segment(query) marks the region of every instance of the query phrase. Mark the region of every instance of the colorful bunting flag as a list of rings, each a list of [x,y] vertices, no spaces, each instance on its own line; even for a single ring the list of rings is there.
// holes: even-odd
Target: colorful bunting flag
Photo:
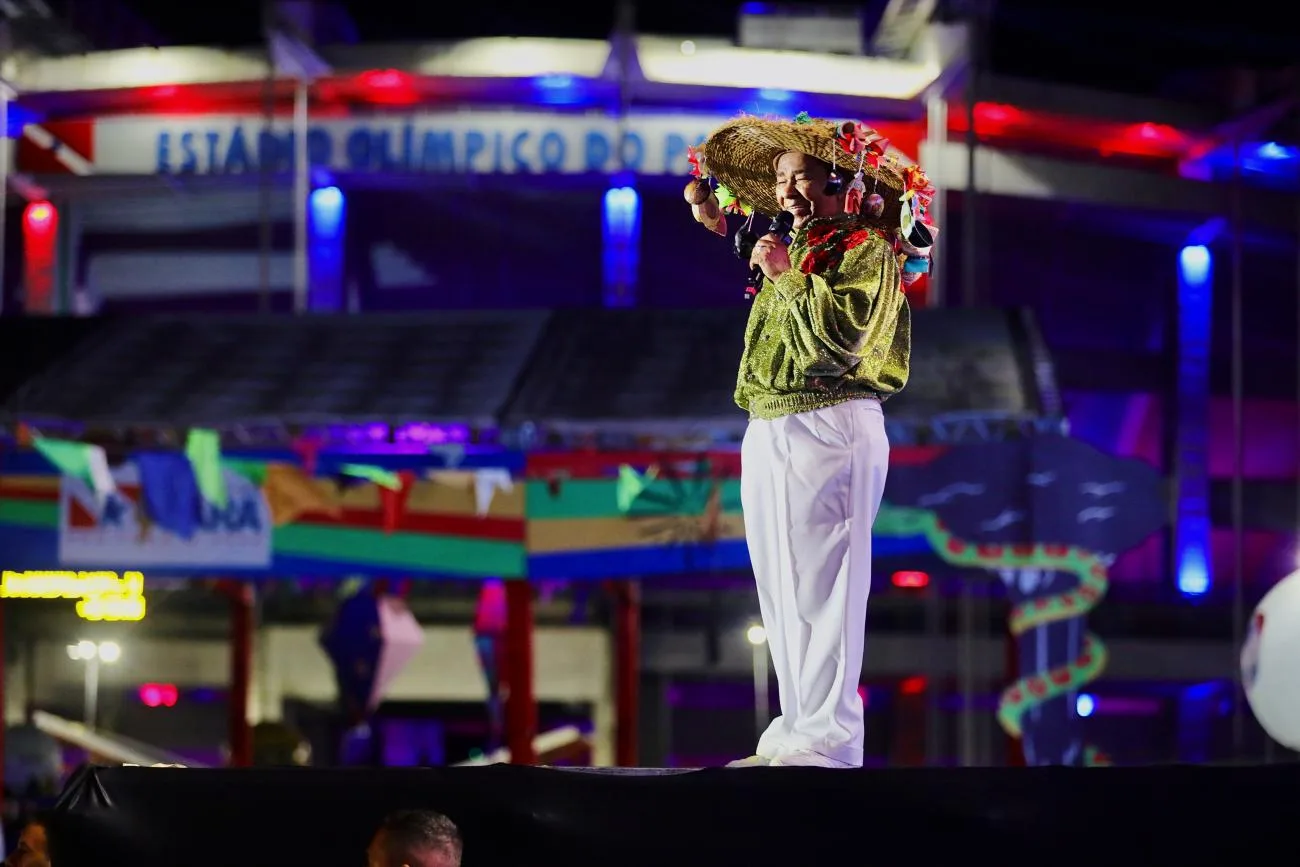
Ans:
[[[278,527],[291,523],[303,514],[310,512],[322,512],[334,517],[339,517],[341,512],[336,503],[331,502],[321,488],[299,468],[287,463],[272,463],[267,465],[263,489],[272,517],[273,524]]]
[[[491,468],[477,471],[474,476],[475,506],[478,517],[486,516],[490,510],[491,505],[497,491],[509,492],[513,490],[513,481],[509,470],[504,468]]]
[[[402,485],[401,479],[398,474],[377,466],[347,463],[340,466],[338,471],[342,475],[370,481],[382,488],[400,492]]]
[[[223,508],[228,504],[228,492],[222,467],[220,437],[215,430],[196,428],[189,431],[186,444],[185,452],[191,464],[199,490],[205,501]]]
[[[225,468],[242,476],[261,488],[265,484],[267,472],[267,463],[263,461],[257,461],[242,459],[228,459],[223,459],[222,464]]]
[[[644,474],[637,472],[632,466],[624,464],[619,467],[616,489],[616,503],[620,512],[627,513],[636,499],[649,485],[657,477],[658,469],[654,466],[649,467]]]
[[[303,470],[308,478],[315,477],[319,453],[323,445],[319,440],[305,437],[297,437],[292,444],[292,448],[302,462]]]
[[[185,455],[171,451],[137,452],[132,458],[138,470],[140,481],[140,504],[148,522],[141,522],[141,533],[143,538],[148,525],[154,525],[182,539],[192,539],[198,529],[202,497],[191,464]]]
[[[465,448],[462,444],[456,443],[434,445],[429,447],[429,452],[442,458],[446,467],[451,468],[457,468],[463,461],[465,453]]]
[[[109,467],[105,451],[101,446],[71,441],[52,439],[36,436],[33,443],[35,447],[61,474],[84,482],[92,489],[97,497],[102,499],[117,489]]]
[[[406,504],[415,480],[415,473],[409,470],[398,473],[399,486],[396,490],[386,486],[379,486],[383,514],[383,525],[385,533],[391,533],[396,531],[405,512]]]

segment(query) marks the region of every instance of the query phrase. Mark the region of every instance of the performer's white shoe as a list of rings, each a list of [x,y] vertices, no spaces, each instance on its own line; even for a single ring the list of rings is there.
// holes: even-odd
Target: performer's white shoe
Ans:
[[[775,758],[768,763],[770,767],[816,767],[849,769],[861,766],[828,757],[810,750],[798,750]]]
[[[773,763],[772,760],[760,755],[754,755],[746,758],[737,760],[727,763],[726,767],[731,768],[765,767]]]

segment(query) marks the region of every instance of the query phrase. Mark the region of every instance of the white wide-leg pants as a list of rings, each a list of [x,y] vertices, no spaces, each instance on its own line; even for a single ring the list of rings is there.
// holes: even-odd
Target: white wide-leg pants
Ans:
[[[809,751],[859,767],[863,763],[864,713],[858,689],[864,650],[866,610],[871,578],[871,530],[880,505],[887,474],[889,449],[880,402],[869,398],[771,420],[751,420],[742,445],[742,502],[748,548],[756,578],[761,614],[778,683],[781,713],[761,737],[756,754],[772,759],[797,751]]]

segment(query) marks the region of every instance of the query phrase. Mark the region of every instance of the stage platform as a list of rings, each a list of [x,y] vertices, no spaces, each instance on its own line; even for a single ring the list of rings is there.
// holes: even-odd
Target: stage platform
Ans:
[[[790,768],[591,772],[508,766],[410,770],[87,768],[75,775],[53,815],[52,864],[63,867],[117,864],[141,867],[326,867],[364,864],[367,842],[384,815],[397,808],[434,807],[455,819],[465,837],[465,867],[633,867],[793,867],[816,864],[949,865],[980,861],[1052,865],[1216,865],[1284,862],[1295,854],[1295,821],[1300,814],[1300,764],[1261,767],[1172,767],[1073,769],[903,769],[854,771]]]

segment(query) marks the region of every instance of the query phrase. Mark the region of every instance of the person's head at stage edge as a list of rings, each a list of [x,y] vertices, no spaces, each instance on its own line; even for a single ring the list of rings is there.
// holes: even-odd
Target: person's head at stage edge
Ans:
[[[458,828],[447,816],[432,810],[412,809],[395,812],[384,820],[371,842],[368,852],[368,867],[460,867],[463,845]]]
[[[936,191],[924,171],[893,148],[887,138],[862,121],[813,118],[803,111],[791,121],[742,115],[715,128],[699,146],[687,149],[692,177],[683,192],[696,220],[718,235],[728,234],[726,214],[743,215],[751,233],[757,214],[775,218],[783,212],[793,217],[793,229],[814,232],[824,242],[837,226],[870,231],[893,245],[906,286],[928,273],[930,254],[938,229],[929,221],[929,208]],[[817,229],[825,221],[827,232]]]
[[[47,825],[43,818],[37,817],[30,820],[24,828],[15,846],[4,861],[4,867],[50,867]]]
[[[830,165],[810,155],[796,151],[788,151],[777,157],[774,167],[775,175],[775,197],[782,209],[793,216],[793,227],[801,230],[812,218],[833,217],[843,213],[849,183],[842,182],[836,191],[828,191],[828,184],[833,172]]]

